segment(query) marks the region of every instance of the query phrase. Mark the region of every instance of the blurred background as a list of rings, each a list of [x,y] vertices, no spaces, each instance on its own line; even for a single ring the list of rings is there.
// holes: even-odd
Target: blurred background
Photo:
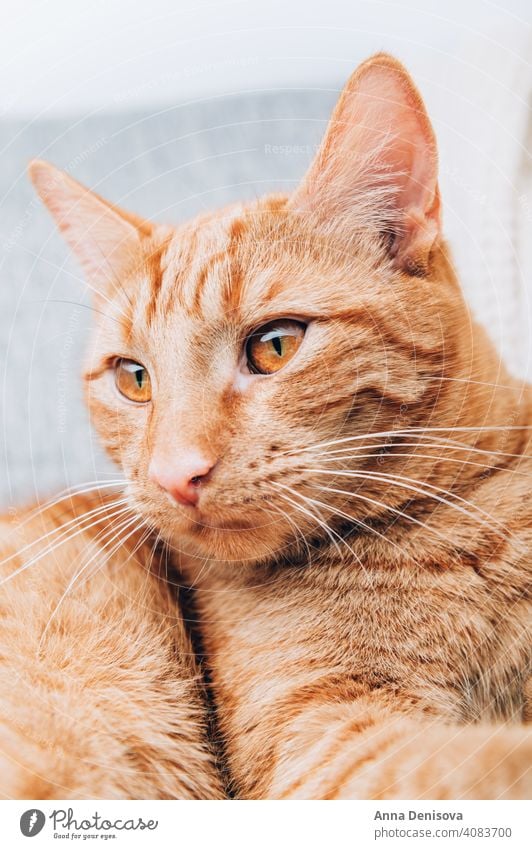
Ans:
[[[272,190],[291,191],[307,168],[341,87],[358,62],[377,50],[389,50],[408,65],[426,101],[439,140],[445,225],[468,298],[478,319],[486,325],[513,373],[531,377],[532,325],[532,132],[531,5],[529,0],[505,0],[504,6],[485,0],[418,1],[308,0],[232,0],[151,0],[143,5],[119,0],[96,0],[86,5],[59,0],[3,0],[0,48],[0,509],[28,501],[75,483],[95,480],[111,471],[92,437],[83,405],[79,376],[91,302],[78,270],[24,176],[29,158],[47,158],[113,201],[156,220],[176,222],[202,210]]]

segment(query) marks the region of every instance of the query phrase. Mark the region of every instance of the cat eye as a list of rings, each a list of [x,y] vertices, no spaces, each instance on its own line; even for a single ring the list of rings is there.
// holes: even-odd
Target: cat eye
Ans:
[[[123,358],[118,358],[114,364],[115,383],[120,393],[128,399],[138,403],[144,403],[151,400],[151,383],[149,374],[145,367],[135,361]]]
[[[246,353],[249,369],[256,374],[268,375],[275,373],[285,366],[295,355],[301,344],[305,333],[306,325],[299,321],[288,319],[281,319],[272,321],[262,326],[251,335],[246,344]]]

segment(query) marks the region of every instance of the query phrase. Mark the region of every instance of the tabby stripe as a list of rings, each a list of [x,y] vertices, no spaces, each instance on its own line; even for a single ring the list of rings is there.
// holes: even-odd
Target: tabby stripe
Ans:
[[[356,719],[346,720],[347,725],[341,731],[326,752],[312,768],[307,771],[290,785],[285,790],[278,798],[281,799],[286,799],[291,797],[295,791],[303,787],[307,782],[310,776],[314,777],[316,772],[319,773],[319,782],[322,783],[323,769],[333,761],[340,753],[343,749],[348,739],[352,736],[360,734],[367,729],[374,725],[374,721],[371,717],[364,721],[357,717]],[[305,798],[311,798],[310,794],[305,796]]]

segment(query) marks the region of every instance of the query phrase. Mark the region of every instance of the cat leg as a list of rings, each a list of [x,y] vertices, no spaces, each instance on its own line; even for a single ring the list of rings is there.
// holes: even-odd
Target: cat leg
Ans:
[[[445,725],[438,717],[414,716],[391,711],[386,705],[367,697],[347,704],[328,704],[306,709],[287,726],[272,755],[273,771],[266,783],[258,786],[258,794],[266,798],[311,799],[478,799],[493,798],[514,799],[529,798],[531,790],[532,732],[523,726],[467,725]]]
[[[137,552],[132,541],[110,555],[100,543],[103,524],[99,535],[89,531],[31,564],[34,548],[17,557],[12,548],[0,546],[0,622],[0,798],[148,798],[210,799],[224,796],[206,731],[207,719],[199,675],[178,605],[162,581],[150,572],[152,551],[141,546]],[[17,540],[17,550],[24,548],[24,540]],[[53,531],[53,524],[44,522],[44,528]],[[63,526],[70,517],[61,515]]]

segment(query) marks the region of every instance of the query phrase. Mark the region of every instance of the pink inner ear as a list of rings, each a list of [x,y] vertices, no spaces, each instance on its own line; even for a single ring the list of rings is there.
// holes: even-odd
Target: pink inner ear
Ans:
[[[434,136],[423,106],[415,90],[403,71],[376,65],[361,76],[357,89],[350,95],[355,138],[351,140],[361,153],[366,148],[368,154],[377,146],[380,150],[379,158],[388,170],[390,180],[397,185],[399,205],[406,209],[412,207],[421,210],[430,209],[437,182],[437,159]]]
[[[296,207],[313,208],[333,217],[340,212],[344,215],[352,204],[354,216],[362,205],[360,197],[393,210],[397,226],[392,252],[398,264],[424,265],[439,230],[439,197],[437,185],[437,158],[435,138],[422,101],[406,70],[392,57],[378,55],[363,64],[348,81],[335,110],[320,151],[300,189],[296,192],[292,203]]]
[[[117,209],[58,169],[48,163],[36,161],[30,164],[30,176],[41,198],[55,219],[59,229],[84,269],[89,285],[97,291],[102,291],[119,280],[124,267],[136,257],[139,243],[139,229],[134,216]]]

